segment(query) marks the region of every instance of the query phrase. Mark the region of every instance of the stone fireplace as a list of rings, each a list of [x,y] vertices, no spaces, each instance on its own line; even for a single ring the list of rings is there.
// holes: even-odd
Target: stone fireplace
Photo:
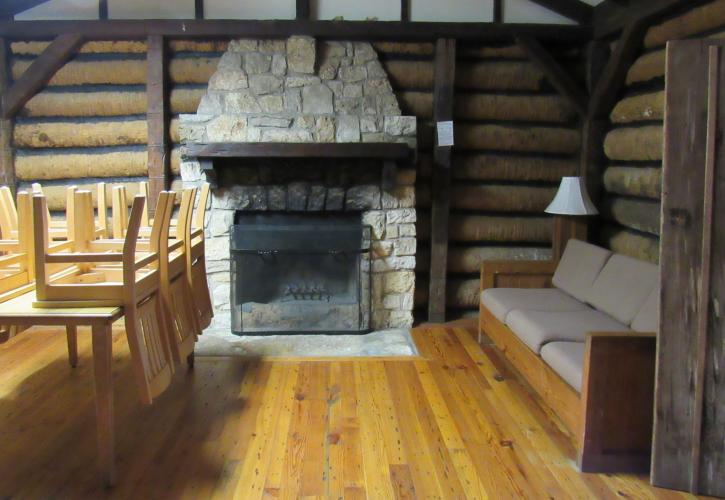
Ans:
[[[239,213],[330,215],[357,212],[363,224],[370,227],[370,252],[365,264],[370,275],[370,329],[409,327],[412,323],[416,244],[415,169],[410,161],[401,161],[376,151],[390,151],[390,143],[414,157],[416,145],[416,117],[402,116],[395,95],[374,50],[370,43],[318,41],[309,37],[293,37],[286,40],[233,40],[222,57],[195,114],[180,116],[180,134],[186,148],[181,166],[181,177],[186,185],[212,181],[212,202],[208,214],[206,248],[208,277],[215,308],[214,328],[231,329],[230,229]]]

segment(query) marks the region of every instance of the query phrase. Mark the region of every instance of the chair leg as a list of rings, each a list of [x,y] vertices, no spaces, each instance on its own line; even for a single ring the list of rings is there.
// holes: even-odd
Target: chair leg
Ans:
[[[73,325],[66,326],[66,331],[68,354],[68,358],[70,366],[74,368],[76,367],[78,362],[77,341],[77,327]]]

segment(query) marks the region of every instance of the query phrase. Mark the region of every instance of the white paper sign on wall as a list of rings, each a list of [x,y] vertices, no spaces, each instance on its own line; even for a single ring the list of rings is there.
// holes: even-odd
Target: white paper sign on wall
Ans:
[[[454,144],[453,121],[438,121],[437,124],[437,145],[442,147],[445,146],[453,146]]]

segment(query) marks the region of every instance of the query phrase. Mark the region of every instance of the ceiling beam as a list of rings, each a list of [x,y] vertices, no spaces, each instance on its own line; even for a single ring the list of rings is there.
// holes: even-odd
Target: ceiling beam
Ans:
[[[11,18],[15,15],[47,2],[49,0],[4,0],[0,5],[0,18]]]
[[[586,115],[588,107],[588,96],[586,92],[541,44],[538,40],[527,36],[520,36],[516,38],[517,44],[522,48],[531,60],[544,74],[547,79],[551,84],[563,97],[567,99],[582,117]]]
[[[593,7],[586,3],[580,0],[531,0],[532,2],[544,7],[563,16],[573,20],[581,24],[588,24],[591,20],[593,12]]]
[[[361,40],[433,40],[439,38],[453,38],[463,40],[490,41],[501,41],[521,35],[533,36],[541,40],[572,42],[589,40],[590,29],[582,26],[567,26],[547,24],[417,22],[383,21],[326,21],[292,20],[257,21],[241,20],[192,20],[37,21],[0,21],[0,37],[12,39],[49,39],[62,34],[79,34],[90,40],[144,39],[152,35],[159,35],[171,38],[220,37],[233,37],[277,38],[295,35],[305,35],[328,39]]]
[[[78,34],[64,34],[57,37],[33,62],[27,69],[2,96],[1,103],[2,118],[12,118],[22,106],[48,83],[53,76],[77,51],[84,41],[83,36]]]

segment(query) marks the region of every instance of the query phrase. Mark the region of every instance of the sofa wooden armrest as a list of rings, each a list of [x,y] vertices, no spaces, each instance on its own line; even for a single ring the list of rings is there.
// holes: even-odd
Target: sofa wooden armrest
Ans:
[[[481,266],[481,290],[506,287],[517,288],[547,288],[551,286],[551,280],[556,268],[556,263],[552,261],[484,261]]]
[[[586,342],[582,380],[581,403],[581,417],[578,462],[582,472],[612,472],[621,471],[646,472],[650,469],[655,367],[656,333],[610,332],[593,332],[588,334]]]

